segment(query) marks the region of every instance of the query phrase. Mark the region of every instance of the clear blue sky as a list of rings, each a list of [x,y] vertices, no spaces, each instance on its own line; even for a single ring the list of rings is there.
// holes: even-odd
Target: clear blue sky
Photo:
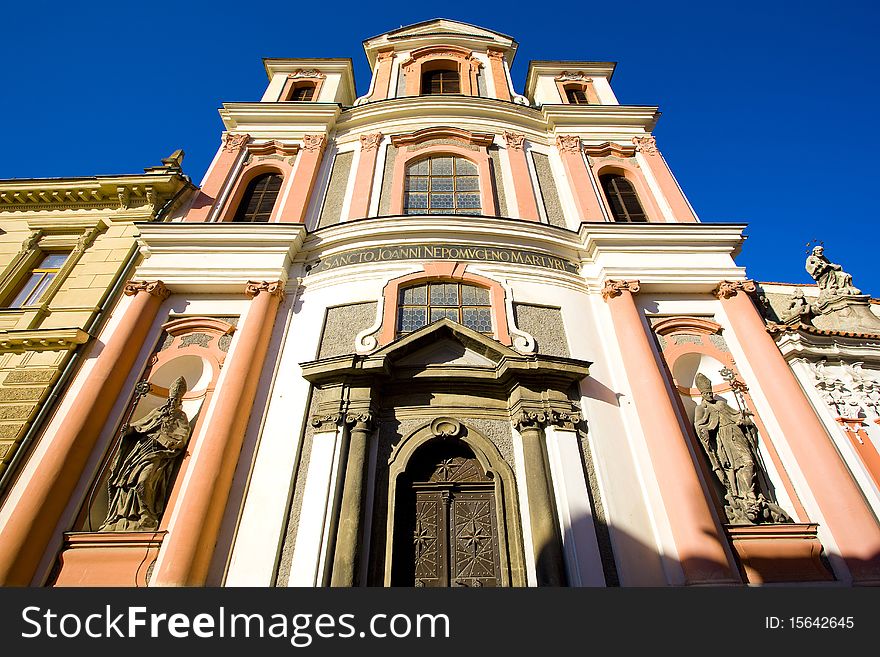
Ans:
[[[738,261],[758,280],[812,282],[803,268],[806,241],[824,239],[827,256],[845,267],[864,291],[880,297],[880,270],[877,266],[878,212],[872,201],[878,188],[880,139],[877,123],[880,10],[876,2],[659,2],[655,1],[535,3],[529,10],[517,2],[376,2],[218,2],[6,3],[4,39],[0,40],[4,94],[0,112],[4,126],[0,178],[55,177],[138,172],[180,147],[186,151],[184,169],[198,184],[218,145],[222,126],[216,110],[223,101],[258,101],[267,82],[261,57],[352,57],[360,95],[368,88],[369,72],[361,40],[400,26],[442,16],[509,33],[520,43],[512,73],[515,85],[521,92],[529,60],[603,60],[619,62],[612,84],[622,104],[659,105],[663,114],[655,132],[659,146],[703,221],[748,222],[748,240]],[[240,15],[241,8],[252,7],[260,13]]]

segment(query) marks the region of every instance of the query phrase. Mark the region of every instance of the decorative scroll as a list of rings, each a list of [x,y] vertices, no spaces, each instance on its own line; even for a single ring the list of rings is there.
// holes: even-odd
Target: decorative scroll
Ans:
[[[381,142],[383,136],[381,132],[365,134],[360,136],[361,148],[364,151],[376,150]]]
[[[504,131],[503,136],[508,147],[515,150],[523,150],[524,138],[524,134],[507,131]]]
[[[283,283],[276,281],[269,282],[265,281],[248,281],[246,285],[245,292],[246,296],[250,297],[254,297],[263,292],[273,296],[283,296]]]
[[[623,291],[628,291],[632,294],[638,293],[640,289],[640,283],[636,280],[624,281],[626,280],[614,280],[608,279],[605,283],[602,289],[601,294],[605,301],[621,295]]]
[[[251,136],[245,133],[238,134],[226,133],[223,137],[223,150],[231,152],[239,151],[246,145]]]
[[[167,299],[171,293],[162,281],[141,281],[128,283],[124,288],[124,294],[128,296],[133,296],[143,291],[162,300]]]
[[[306,134],[304,137],[304,148],[308,151],[323,151],[326,144],[326,136],[321,134],[317,135],[312,135]]]
[[[739,292],[752,293],[757,289],[754,281],[748,280],[743,281],[721,281],[712,292],[718,299],[725,299],[733,297]]]
[[[652,136],[648,136],[646,137],[633,137],[632,142],[636,145],[636,150],[648,154],[657,154],[656,139]]]
[[[575,135],[562,135],[557,136],[556,143],[558,149],[563,152],[577,153],[580,152],[581,145],[581,141],[579,137]]]

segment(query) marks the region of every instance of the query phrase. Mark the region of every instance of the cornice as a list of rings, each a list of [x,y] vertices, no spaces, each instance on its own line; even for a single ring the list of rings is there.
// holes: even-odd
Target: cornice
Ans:
[[[594,132],[596,127],[604,127],[611,130],[616,127],[625,128],[640,128],[647,132],[652,132],[660,116],[659,108],[655,106],[609,105],[580,105],[558,104],[544,104],[540,107],[547,126],[550,130],[562,128],[567,132],[590,129]]]
[[[272,102],[250,102],[246,103],[224,103],[219,113],[226,129],[246,132],[254,138],[272,138],[281,133],[290,136],[302,137],[305,133],[314,132],[318,129],[328,132],[333,129],[342,111],[341,106],[335,103],[294,103]]]
[[[91,336],[80,328],[50,328],[48,329],[22,330],[0,330],[0,353],[29,351],[58,350],[70,350],[88,341]]]
[[[57,210],[106,210],[149,209],[149,214],[153,214],[165,201],[179,191],[182,186],[192,184],[178,172],[121,176],[59,179],[40,179],[0,180],[0,212],[44,211]]]
[[[860,334],[853,334],[816,329],[812,327],[794,327],[779,325],[772,325],[767,328],[785,359],[789,361],[804,357],[820,359],[837,358],[876,363],[880,362],[880,335]]]
[[[525,85],[525,92],[527,96],[532,96],[539,75],[557,75],[563,72],[576,73],[582,73],[589,77],[606,77],[610,82],[616,68],[617,62],[608,62],[549,60],[531,60],[528,66]]]

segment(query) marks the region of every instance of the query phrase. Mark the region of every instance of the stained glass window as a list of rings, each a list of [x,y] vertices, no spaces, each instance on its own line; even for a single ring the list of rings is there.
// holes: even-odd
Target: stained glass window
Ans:
[[[400,291],[398,307],[398,334],[406,334],[417,330],[444,317],[479,332],[489,334],[493,332],[489,289],[455,282],[431,282],[408,287]]]
[[[476,164],[464,158],[445,155],[426,158],[408,166],[405,179],[404,200],[404,214],[481,214],[481,206],[478,170]]]

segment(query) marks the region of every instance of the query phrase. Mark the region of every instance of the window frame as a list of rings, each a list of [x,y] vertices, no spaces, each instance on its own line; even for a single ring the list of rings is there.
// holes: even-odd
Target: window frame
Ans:
[[[462,84],[460,71],[452,67],[437,66],[421,70],[420,95],[440,96],[449,95],[462,95]],[[440,88],[440,92],[434,92],[426,88],[426,78],[437,74],[440,74],[439,84]],[[443,90],[445,73],[450,76],[454,76],[456,91],[449,91],[447,92]],[[434,80],[432,79],[427,82],[433,87]],[[450,85],[452,80],[445,83]]]
[[[404,172],[404,196],[402,214],[407,215],[442,215],[479,216],[483,214],[482,200],[483,200],[479,165],[468,158],[453,154],[438,153],[408,160]],[[433,178],[452,178],[452,190],[442,190],[438,193],[449,193],[452,197],[452,208],[435,208],[432,213],[431,201],[432,192],[432,182]],[[434,161],[442,158],[452,158],[452,171],[450,175],[433,175]],[[409,208],[407,204],[407,194],[414,193],[420,193],[423,191],[427,198],[427,208]],[[458,193],[476,195],[480,200],[480,206],[476,208],[458,207],[457,197]],[[407,189],[411,178],[427,178],[427,190],[413,190]],[[476,178],[477,190],[458,190],[458,181],[465,178]],[[464,160],[474,167],[475,171],[473,174],[457,174],[457,159]],[[422,163],[428,162],[428,173],[424,175],[409,173],[410,169]],[[476,210],[476,212],[459,212],[458,209],[467,210]],[[435,210],[452,210],[449,212],[439,212]]]
[[[643,202],[633,181],[623,174],[611,171],[606,171],[599,175],[599,186],[605,198],[611,217],[615,223],[648,223],[650,220],[649,215]],[[632,219],[621,195],[623,193],[617,188],[616,181],[622,179],[630,188],[641,210],[641,215],[644,219]],[[614,205],[608,191],[606,183],[610,178],[618,201],[626,217],[618,217],[614,210]]]
[[[284,188],[284,175],[277,171],[268,170],[249,177],[238,200],[230,221],[236,223],[271,223],[276,214],[276,210]],[[262,202],[267,192],[264,190],[257,192],[256,187],[259,183],[273,177],[278,178],[278,188],[267,217],[265,221],[242,218],[247,214],[246,207],[250,201],[249,192],[252,196],[258,192],[261,196],[259,207],[262,207]],[[255,217],[266,213],[264,212],[256,212]]]
[[[431,319],[433,309],[455,310],[458,319],[448,318],[456,323],[488,336],[494,336],[496,331],[493,323],[491,289],[483,285],[478,285],[473,282],[458,280],[436,279],[410,283],[397,289],[397,319],[395,325],[395,337],[400,338],[415,332],[441,319]],[[457,285],[457,304],[438,305],[432,302],[431,287],[438,285]],[[401,311],[407,308],[425,309],[425,324],[410,331],[404,331],[401,327]],[[481,331],[466,324],[464,318],[464,310],[469,309],[482,309],[483,307],[488,310],[490,329],[486,331]],[[465,304],[463,287],[485,290],[486,303]],[[407,290],[411,290],[419,287],[425,287],[425,304],[405,304],[404,297]]]
[[[73,254],[73,250],[45,250],[39,249],[34,251],[33,256],[29,260],[32,264],[24,269],[18,277],[17,284],[3,297],[2,308],[12,310],[26,310],[40,307],[53,288],[55,281],[66,266],[68,261]],[[40,267],[51,255],[64,254],[64,261],[57,267]],[[42,274],[38,281],[28,293],[21,303],[12,305],[15,300],[23,293],[36,274]],[[31,303],[26,303],[40,288],[48,274],[52,274],[50,281],[44,288],[37,298],[33,299]]]

